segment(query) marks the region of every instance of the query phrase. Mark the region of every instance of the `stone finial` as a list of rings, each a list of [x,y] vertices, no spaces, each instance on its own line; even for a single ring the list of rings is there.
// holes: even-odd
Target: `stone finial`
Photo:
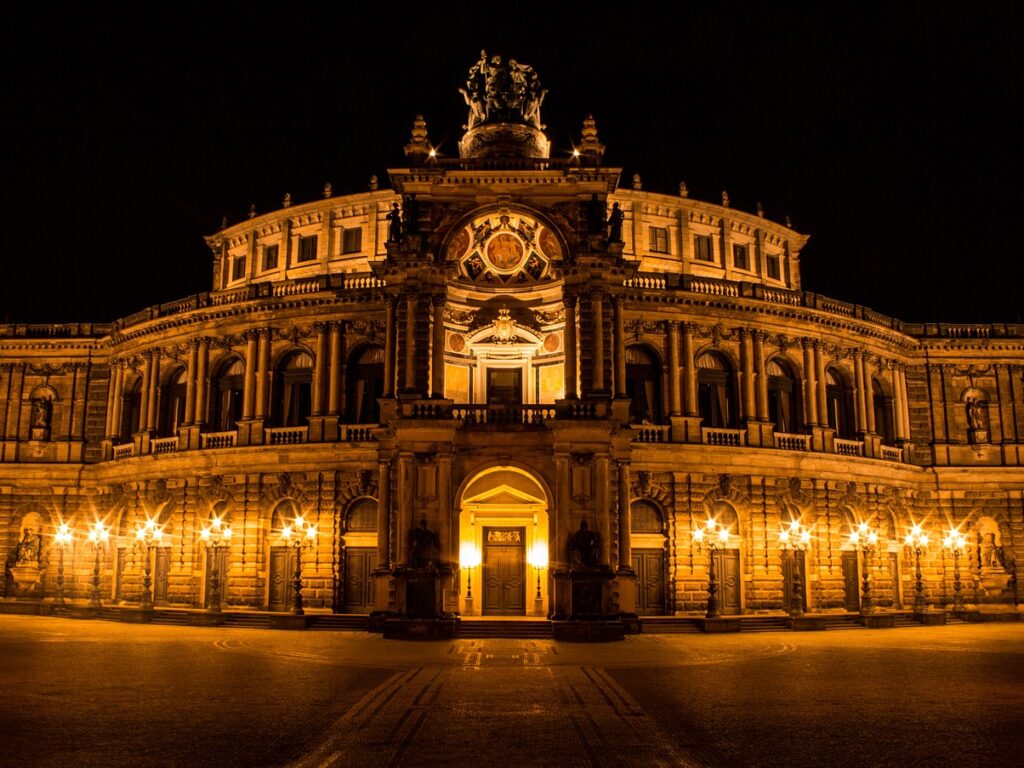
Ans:
[[[605,149],[604,145],[600,143],[596,126],[596,122],[592,114],[588,114],[583,122],[581,142],[578,148],[578,154],[583,156],[595,163],[599,162],[603,156]]]
[[[792,228],[792,222],[790,216],[787,214],[784,219],[784,223],[786,227],[791,228]]]
[[[228,225],[228,220],[226,216],[223,216],[221,222],[220,228],[222,229],[226,229]]]
[[[284,208],[290,207],[292,202],[292,198],[290,193],[285,193],[282,204]]]
[[[687,185],[685,181],[679,181],[679,196],[682,198],[688,198],[689,194]]]
[[[332,186],[330,182],[326,182],[324,186],[323,191],[323,196],[325,199],[332,197]]]
[[[370,176],[368,187],[370,191],[376,191],[378,188],[378,178],[375,174]]]
[[[404,150],[406,156],[417,160],[421,160],[431,155],[431,147],[428,138],[426,121],[423,116],[418,114],[414,120],[410,141],[405,145]]]
[[[642,190],[642,182],[641,177],[639,173],[634,173],[632,179],[633,189],[638,190]]]
[[[728,208],[730,205],[730,199],[727,191],[723,190],[721,197],[723,207]]]
[[[761,202],[756,202],[756,213],[759,218],[764,218],[764,210]]]
[[[257,214],[255,202],[249,205],[248,218],[254,218]]]

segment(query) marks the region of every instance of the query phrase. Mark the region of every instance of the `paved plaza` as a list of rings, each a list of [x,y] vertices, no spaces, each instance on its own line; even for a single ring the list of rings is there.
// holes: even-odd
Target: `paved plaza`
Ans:
[[[432,766],[476,765],[523,766],[854,766],[1019,765],[1024,749],[1024,626],[980,625],[807,633],[784,632],[737,635],[639,635],[619,643],[586,645],[524,640],[462,640],[420,643],[388,641],[363,633],[184,628],[0,615],[0,730],[4,764],[22,766]]]

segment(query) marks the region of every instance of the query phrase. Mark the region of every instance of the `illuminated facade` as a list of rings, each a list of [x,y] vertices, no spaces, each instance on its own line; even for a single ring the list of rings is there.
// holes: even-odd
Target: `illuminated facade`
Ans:
[[[436,157],[421,117],[415,122],[404,168],[390,170],[390,186],[295,204],[227,226],[206,239],[213,253],[211,291],[146,309],[110,324],[0,325],[0,538],[7,554],[5,596],[51,600],[56,594],[58,548],[51,535],[63,518],[78,532],[66,551],[64,595],[75,602],[89,598],[95,557],[83,534],[96,517],[111,526],[110,543],[99,552],[100,595],[106,605],[142,601],[145,557],[151,560],[154,605],[202,608],[218,597],[226,609],[290,610],[295,551],[280,536],[300,513],[320,532],[302,558],[304,606],[350,614],[622,617],[704,612],[712,561],[723,615],[777,611],[799,603],[809,612],[858,611],[866,567],[876,608],[910,608],[915,601],[915,555],[903,539],[916,522],[932,534],[921,555],[923,595],[930,607],[954,603],[954,556],[940,541],[951,525],[965,534],[961,593],[967,606],[1016,604],[1016,560],[1024,550],[1024,325],[911,324],[801,289],[799,257],[808,237],[763,216],[689,198],[684,185],[671,195],[620,186],[620,170],[604,166],[595,123],[588,118],[573,154],[555,160],[539,121],[543,93],[530,67],[484,58],[471,70],[465,93],[471,114],[458,159]],[[200,534],[215,516],[231,524],[229,545],[209,552]],[[790,556],[778,535],[795,520],[810,532],[806,550]],[[730,534],[712,553],[693,536],[711,518]],[[160,543],[140,547],[135,530],[150,517],[164,527]],[[871,549],[859,551],[848,535],[861,522],[878,534]]]

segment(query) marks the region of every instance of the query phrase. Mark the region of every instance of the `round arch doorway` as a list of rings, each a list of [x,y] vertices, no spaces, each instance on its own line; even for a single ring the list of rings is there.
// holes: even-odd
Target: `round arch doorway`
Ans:
[[[460,545],[463,563],[460,569],[460,612],[465,616],[542,616],[548,614],[549,494],[544,483],[526,469],[502,464],[479,471],[463,484],[458,494]]]

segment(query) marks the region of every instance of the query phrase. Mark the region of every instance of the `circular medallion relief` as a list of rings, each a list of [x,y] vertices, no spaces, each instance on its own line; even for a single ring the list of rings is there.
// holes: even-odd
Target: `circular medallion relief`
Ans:
[[[465,348],[466,344],[462,335],[455,333],[449,335],[449,348],[455,352],[462,352]]]
[[[487,243],[486,250],[487,259],[497,272],[510,272],[516,269],[521,264],[524,254],[523,246],[517,238],[510,234],[501,233],[495,236]]]
[[[560,342],[559,335],[556,333],[550,333],[544,338],[543,347],[546,352],[554,352],[558,350]]]

